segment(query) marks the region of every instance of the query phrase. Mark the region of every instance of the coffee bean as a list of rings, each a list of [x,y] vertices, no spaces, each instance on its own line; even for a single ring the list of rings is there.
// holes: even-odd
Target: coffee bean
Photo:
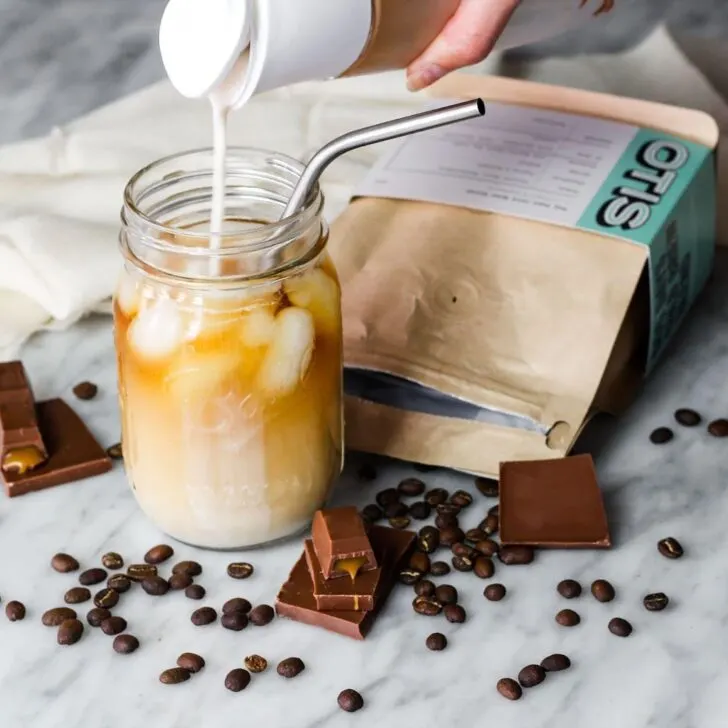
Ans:
[[[171,668],[164,671],[160,674],[160,682],[169,685],[174,685],[189,680],[190,676],[190,672],[182,667],[177,667],[175,668]]]
[[[708,433],[715,437],[720,438],[728,437],[728,419],[718,419],[711,422],[708,426]]]
[[[358,711],[365,705],[362,697],[356,690],[350,689],[346,689],[339,694],[337,700],[339,707],[346,712],[352,713]]]
[[[506,595],[506,589],[504,585],[497,583],[491,584],[486,587],[483,592],[486,599],[490,601],[501,601]]]
[[[426,473],[431,472],[437,469],[437,466],[430,465],[422,463],[413,463],[413,467],[416,471]]]
[[[418,501],[410,505],[409,515],[418,520],[424,520],[430,517],[431,511],[430,505],[424,501]]]
[[[72,390],[74,395],[81,400],[90,400],[94,398],[98,391],[97,385],[88,381],[83,381],[74,386]]]
[[[610,620],[608,627],[609,631],[613,634],[620,637],[628,637],[633,631],[632,625],[625,619],[616,617]]]
[[[451,547],[454,543],[461,542],[464,538],[464,532],[458,527],[448,527],[441,530],[439,537],[440,544],[444,546]]]
[[[242,668],[235,668],[226,675],[224,684],[227,689],[233,692],[239,692],[247,688],[251,680],[250,672]]]
[[[498,481],[482,477],[475,477],[475,484],[480,493],[487,497],[499,497],[499,486]]]
[[[673,432],[670,428],[664,427],[660,427],[652,431],[649,438],[653,444],[664,444],[672,440],[674,436]]]
[[[443,561],[432,562],[430,569],[430,573],[434,576],[443,576],[449,574],[451,570],[450,565]]]
[[[295,657],[289,657],[280,662],[277,667],[277,673],[285,678],[293,678],[300,674],[305,668],[303,661],[299,658]]]
[[[491,514],[486,517],[479,525],[479,529],[483,531],[486,536],[491,536],[497,533],[499,529],[499,518],[496,514]]]
[[[412,603],[414,611],[418,614],[425,616],[437,616],[442,610],[442,605],[436,598],[421,596],[417,596]]]
[[[456,490],[450,498],[450,503],[457,506],[461,508],[465,508],[469,507],[473,503],[473,499],[472,495],[468,492],[463,490]]]
[[[116,635],[125,631],[127,627],[127,622],[123,617],[117,616],[111,616],[100,622],[100,627],[103,632],[108,635]]]
[[[156,565],[142,564],[133,564],[128,566],[126,576],[132,581],[137,582],[141,582],[145,579],[157,576],[158,572]]]
[[[246,614],[251,611],[252,605],[246,598],[232,598],[224,603],[222,607],[222,614],[229,614],[235,612],[242,612]]]
[[[701,423],[701,417],[699,413],[694,410],[686,408],[682,408],[675,411],[674,416],[676,421],[680,424],[687,427],[694,427]]]
[[[419,596],[423,596],[430,597],[434,596],[435,590],[435,584],[431,581],[423,579],[415,583],[414,588],[415,593]]]
[[[169,583],[161,577],[157,576],[153,576],[145,579],[141,582],[142,589],[148,594],[152,596],[161,596],[166,594],[169,590]]]
[[[201,626],[208,625],[216,621],[217,617],[216,611],[210,607],[203,607],[194,611],[191,616],[192,623],[196,626]]]
[[[99,591],[94,597],[94,603],[96,607],[101,608],[110,609],[117,605],[119,601],[119,593],[113,589],[107,588]]]
[[[245,562],[233,562],[228,565],[227,569],[227,573],[231,578],[240,580],[249,578],[254,573],[254,568],[252,564]]]
[[[443,612],[448,622],[453,623],[464,623],[466,620],[466,611],[460,604],[449,604],[444,607]]]
[[[461,572],[469,572],[473,570],[473,562],[470,558],[463,556],[454,556],[451,560],[452,565],[455,570]]]
[[[114,460],[123,460],[123,450],[121,442],[119,442],[114,444],[107,448],[106,452],[107,456]]]
[[[89,586],[97,584],[103,581],[107,578],[107,574],[106,570],[99,568],[92,568],[82,572],[79,576],[79,583],[83,586]]]
[[[197,562],[188,560],[179,562],[172,567],[172,574],[181,573],[185,573],[193,577],[199,576],[202,572],[202,566]]]
[[[478,528],[471,528],[465,532],[465,540],[470,543],[474,544],[486,538],[485,534]]]
[[[431,633],[426,639],[426,646],[428,650],[435,651],[440,651],[444,650],[447,646],[447,639],[445,635],[441,633]]]
[[[366,462],[368,463],[362,463],[357,470],[357,475],[360,480],[371,482],[377,478],[377,473],[376,469],[373,464]]]
[[[417,583],[422,577],[422,572],[416,569],[407,568],[400,571],[398,577],[399,582],[407,586],[411,586]]]
[[[206,591],[203,586],[197,584],[193,584],[185,589],[185,596],[190,599],[196,600],[200,600],[204,598],[206,594]]]
[[[205,666],[205,661],[199,654],[187,652],[181,654],[176,661],[177,666],[184,669],[190,673],[199,673]]]
[[[74,587],[67,591],[64,596],[64,601],[68,604],[79,604],[91,600],[91,593],[89,589],[84,587]]]
[[[582,588],[579,582],[572,579],[566,579],[558,583],[557,587],[557,591],[563,598],[570,599],[576,598],[580,596],[582,592]]]
[[[121,555],[115,552],[108,552],[102,556],[101,560],[102,564],[106,569],[113,570],[117,570],[123,568],[124,564],[124,561]]]
[[[168,581],[169,588],[173,590],[181,590],[185,589],[192,584],[193,580],[192,577],[184,573],[177,573],[171,575]]]
[[[127,592],[131,587],[131,581],[125,574],[113,574],[107,581],[107,587],[121,594]]]
[[[378,505],[374,504],[369,504],[362,509],[362,518],[372,523],[379,521],[383,516],[382,509]]]
[[[534,548],[527,546],[501,546],[498,555],[499,560],[506,565],[523,565],[530,564],[534,559]]]
[[[253,608],[249,614],[250,622],[256,626],[266,626],[275,618],[275,610],[270,605],[262,604]]]
[[[485,538],[475,543],[474,549],[483,555],[491,557],[497,554],[500,548],[497,542],[489,538]]]
[[[580,616],[574,611],[570,609],[563,609],[557,613],[555,619],[558,624],[565,627],[572,627],[578,625],[580,622]]]
[[[615,597],[615,591],[611,583],[602,579],[600,579],[593,582],[591,586],[591,593],[598,601],[604,603],[611,602]]]
[[[394,488],[388,488],[376,493],[375,499],[378,505],[383,509],[390,504],[398,502],[400,497],[398,491]]]
[[[409,510],[407,504],[398,501],[388,504],[384,509],[384,514],[386,518],[391,519],[399,518],[407,515]]]
[[[447,516],[451,516],[456,517],[460,515],[461,509],[459,505],[451,503],[443,503],[436,506],[436,508],[438,515]]]
[[[434,488],[425,494],[425,501],[432,507],[445,503],[450,493],[445,488]]]
[[[117,636],[116,636],[113,642],[113,649],[120,654],[130,654],[136,651],[140,645],[139,641],[135,636],[128,634],[122,634]]]
[[[518,675],[518,681],[522,687],[527,688],[533,687],[543,682],[546,676],[546,670],[540,665],[531,664],[523,668]]]
[[[435,525],[438,529],[457,528],[459,525],[459,521],[457,516],[450,514],[438,514],[435,519]]]
[[[499,516],[499,504],[496,504],[489,509],[487,514],[488,516],[492,515]]]
[[[431,564],[428,556],[426,553],[418,551],[412,554],[409,561],[409,567],[417,570],[424,574],[429,573]]]
[[[26,609],[23,603],[13,600],[6,604],[5,613],[8,620],[12,622],[21,621],[26,617]]]
[[[145,563],[155,565],[161,564],[166,561],[174,555],[174,551],[172,547],[166,544],[160,544],[153,547],[145,554],[144,559]]]
[[[453,585],[443,584],[436,587],[435,594],[435,598],[441,605],[455,604],[458,600],[458,594],[457,590]]]
[[[62,624],[58,627],[57,638],[57,643],[64,646],[76,644],[82,637],[84,629],[83,623],[77,619],[68,619],[61,623]]]
[[[667,537],[658,542],[657,547],[660,553],[667,558],[674,559],[682,557],[684,553],[682,545],[673,537]]]
[[[555,672],[567,669],[571,666],[571,661],[566,655],[555,653],[544,658],[541,662],[541,667],[548,672]]]
[[[418,548],[425,553],[429,554],[434,552],[438,548],[440,541],[440,534],[438,530],[432,526],[425,526],[418,532]]]
[[[669,599],[667,595],[663,593],[653,593],[645,596],[643,602],[644,607],[649,611],[662,611],[669,605]]]
[[[60,573],[67,573],[75,571],[79,569],[79,562],[74,557],[64,553],[57,553],[52,558],[51,565],[54,570]]]
[[[417,478],[407,478],[400,482],[397,488],[399,493],[407,497],[416,497],[422,495],[425,491],[426,486],[424,482]]]
[[[501,678],[497,683],[497,691],[506,699],[514,701],[519,700],[522,696],[522,688],[516,681],[511,678]]]
[[[492,559],[484,555],[480,555],[475,560],[473,566],[473,570],[476,576],[483,579],[491,578],[495,572],[495,568]]]
[[[66,607],[58,607],[47,610],[42,616],[41,622],[44,626],[53,627],[59,626],[62,622],[67,620],[76,619],[77,615],[74,610]]]
[[[268,663],[266,659],[259,655],[255,654],[246,657],[244,661],[245,667],[251,672],[256,674],[264,672],[267,668]]]
[[[462,542],[457,542],[451,546],[452,553],[456,556],[463,556],[473,561],[474,561],[478,554],[473,548]]]
[[[390,518],[388,522],[392,528],[399,530],[403,530],[409,527],[411,522],[409,517],[405,516],[402,516],[394,518]]]
[[[100,627],[102,622],[112,616],[110,611],[105,608],[97,608],[92,609],[87,613],[86,618],[89,625],[95,628]]]
[[[245,613],[237,611],[239,612],[232,612],[227,614],[223,614],[221,618],[221,624],[226,629],[234,631],[241,631],[248,626],[248,617]]]

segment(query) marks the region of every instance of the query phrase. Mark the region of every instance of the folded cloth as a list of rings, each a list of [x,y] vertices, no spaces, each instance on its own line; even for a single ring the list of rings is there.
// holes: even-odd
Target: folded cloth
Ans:
[[[0,148],[0,360],[12,358],[29,335],[43,328],[65,328],[89,312],[107,312],[121,262],[117,247],[120,206],[124,185],[135,171],[158,157],[211,144],[211,117],[206,101],[193,102],[179,96],[166,81],[103,108],[44,137]],[[406,92],[401,72],[372,77],[306,84],[261,95],[230,117],[230,144],[277,150],[305,161],[317,148],[336,136],[354,128],[409,113],[423,104],[423,98]],[[637,48],[619,56],[593,56],[565,61],[549,60],[526,66],[529,78],[700,108],[714,115],[728,134],[728,106],[676,46],[664,29],[658,29]],[[380,146],[359,150],[333,163],[323,178],[327,218],[332,219],[345,207],[353,187],[383,150]]]

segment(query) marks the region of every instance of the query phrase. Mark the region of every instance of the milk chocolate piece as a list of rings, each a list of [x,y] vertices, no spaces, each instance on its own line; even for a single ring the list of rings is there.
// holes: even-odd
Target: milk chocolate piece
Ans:
[[[371,544],[378,558],[383,560],[381,577],[374,596],[374,607],[371,611],[317,610],[315,598],[313,594],[313,583],[307,568],[305,554],[298,559],[287,581],[283,585],[276,600],[276,610],[278,614],[302,623],[320,627],[325,629],[360,641],[365,638],[383,607],[396,580],[398,572],[406,563],[415,542],[415,534],[410,531],[402,531],[385,527],[372,526],[370,533]]]
[[[579,455],[561,459],[502,463],[500,470],[500,537],[503,545],[522,545],[565,548],[607,548],[612,545],[605,510],[592,459],[590,455]]]
[[[355,507],[342,507],[317,511],[314,516],[312,526],[312,536],[313,544],[325,578],[347,577],[353,580],[358,573],[377,568],[377,562],[360,514]]]
[[[107,472],[112,468],[111,460],[75,412],[62,399],[53,399],[37,403],[36,409],[39,427],[44,437],[48,453],[48,460],[33,470],[24,473],[8,472],[1,473],[7,495],[12,497],[75,481]]]

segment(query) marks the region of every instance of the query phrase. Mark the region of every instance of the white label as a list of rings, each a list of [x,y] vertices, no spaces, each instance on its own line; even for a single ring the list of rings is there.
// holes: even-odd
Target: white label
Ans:
[[[357,189],[355,195],[413,200],[461,206],[574,227],[638,131],[637,127],[617,122],[554,111],[486,102],[486,116],[406,137],[381,157]]]

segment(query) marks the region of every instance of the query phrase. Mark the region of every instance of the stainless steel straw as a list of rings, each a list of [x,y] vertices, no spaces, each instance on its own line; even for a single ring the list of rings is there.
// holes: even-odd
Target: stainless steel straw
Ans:
[[[304,203],[313,188],[328,165],[341,155],[358,148],[432,129],[485,115],[485,105],[483,100],[479,98],[474,100],[460,103],[367,127],[350,132],[335,139],[320,149],[306,166],[289,200],[281,219],[287,218],[297,212]]]

